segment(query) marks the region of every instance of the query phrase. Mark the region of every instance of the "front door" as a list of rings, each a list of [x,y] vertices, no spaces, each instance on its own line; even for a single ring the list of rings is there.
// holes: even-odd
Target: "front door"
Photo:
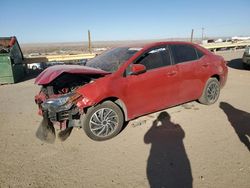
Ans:
[[[126,87],[125,92],[128,97],[126,102],[128,112],[128,116],[131,118],[139,116],[145,114],[157,111],[167,107],[175,104],[178,97],[179,83],[178,68],[176,65],[172,65],[169,50],[167,46],[152,49],[142,55],[135,63],[143,64],[146,68],[146,72],[138,75],[127,75],[125,79],[126,79]]]

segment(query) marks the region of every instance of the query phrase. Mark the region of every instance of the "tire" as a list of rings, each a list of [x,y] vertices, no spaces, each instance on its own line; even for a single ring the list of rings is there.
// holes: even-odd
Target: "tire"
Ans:
[[[117,105],[110,101],[106,101],[98,105],[87,110],[87,112],[83,117],[83,128],[88,137],[94,140],[98,141],[102,141],[110,139],[116,136],[121,130],[123,126],[124,122],[124,116],[122,111],[121,110]]]
[[[209,105],[213,104],[218,100],[220,93],[220,85],[219,81],[215,78],[209,78],[207,81],[203,91],[202,96],[198,99],[200,103],[207,105]]]

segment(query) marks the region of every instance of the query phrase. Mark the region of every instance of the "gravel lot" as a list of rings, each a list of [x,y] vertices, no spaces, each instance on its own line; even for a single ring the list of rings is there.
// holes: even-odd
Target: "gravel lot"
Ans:
[[[34,102],[34,95],[39,91],[39,87],[33,84],[34,78],[17,84],[0,86],[0,187],[113,187],[164,187],[227,187],[248,188],[250,184],[250,90],[250,71],[242,69],[240,59],[244,51],[217,52],[224,56],[230,66],[227,85],[223,88],[218,102],[211,106],[206,106],[193,102],[142,117],[130,122],[126,128],[116,137],[104,142],[96,142],[89,139],[84,133],[82,129],[74,129],[68,139],[63,142],[57,139],[54,144],[44,143],[37,139],[35,135],[42,118],[37,115],[37,108]]]

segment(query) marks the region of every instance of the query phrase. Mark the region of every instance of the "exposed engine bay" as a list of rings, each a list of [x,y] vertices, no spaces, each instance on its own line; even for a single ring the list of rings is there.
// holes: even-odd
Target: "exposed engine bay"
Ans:
[[[43,85],[41,91],[45,93],[48,97],[48,98],[54,95],[60,95],[72,92],[80,86],[82,86],[93,81],[98,78],[102,76],[100,75],[90,75],[76,74],[64,73],[51,82],[49,84]]]

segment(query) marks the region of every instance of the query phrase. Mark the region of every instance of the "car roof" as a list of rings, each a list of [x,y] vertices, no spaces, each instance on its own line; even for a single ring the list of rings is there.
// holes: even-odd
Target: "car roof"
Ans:
[[[196,44],[190,42],[184,41],[163,41],[159,42],[140,42],[134,43],[132,42],[128,44],[120,45],[119,47],[137,48],[141,48],[145,49],[146,48],[150,48],[163,45],[178,44],[184,44],[195,45],[196,47]]]
[[[204,53],[208,55],[213,53],[198,44],[186,41],[170,41],[152,42],[135,42],[131,41],[133,42],[122,45],[117,46],[112,48],[112,49],[121,47],[133,49],[137,51],[139,51],[144,50],[142,51],[148,50],[155,47],[163,45],[169,45],[178,44],[191,45],[197,49],[201,50]]]
[[[190,42],[184,41],[162,41],[164,42],[159,42],[149,43],[144,45],[143,48],[149,48],[163,45],[178,44],[186,44],[193,45],[195,44]]]

